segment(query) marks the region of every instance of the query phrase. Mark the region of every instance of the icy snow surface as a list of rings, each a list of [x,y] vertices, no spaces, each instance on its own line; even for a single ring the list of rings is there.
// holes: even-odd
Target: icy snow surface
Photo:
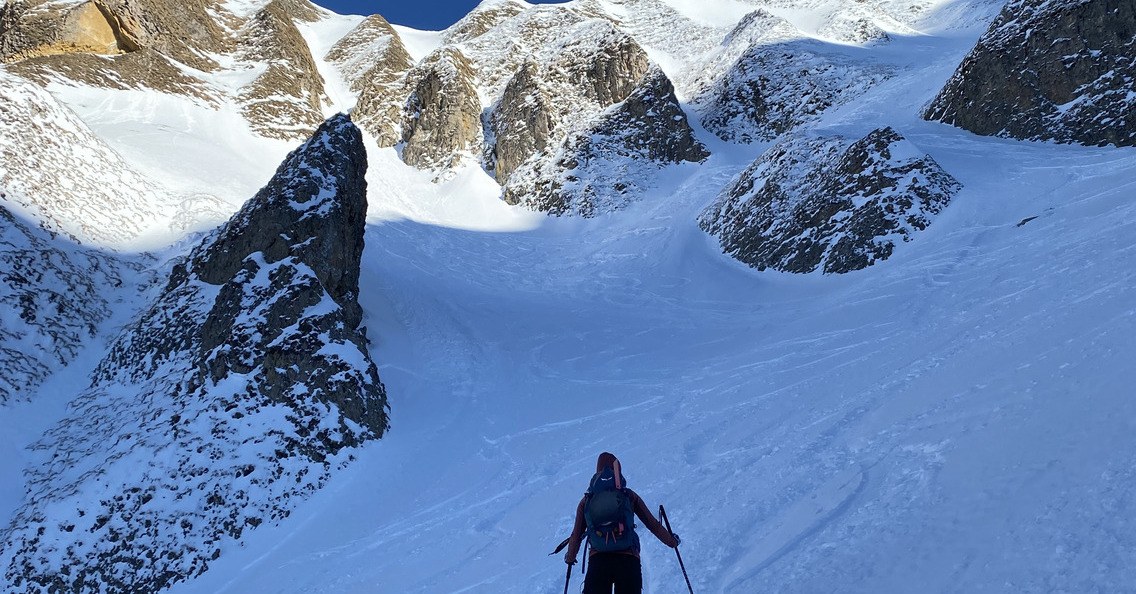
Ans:
[[[935,20],[945,36],[896,36],[872,54],[905,72],[826,114],[816,127],[853,136],[889,124],[964,185],[933,226],[881,264],[842,277],[758,273],[719,254],[715,242],[697,229],[696,215],[768,145],[734,146],[699,131],[715,156],[653,199],[599,219],[549,219],[501,204],[496,184],[478,168],[464,170],[442,185],[401,164],[392,149],[371,150],[369,227],[363,265],[361,304],[392,407],[392,431],[280,524],[248,532],[244,549],[226,552],[203,577],[170,590],[178,594],[266,592],[349,593],[560,592],[565,578],[562,559],[545,556],[570,530],[573,512],[601,450],[619,455],[630,483],[652,508],[666,504],[695,592],[1123,592],[1136,583],[1136,466],[1135,336],[1136,332],[1136,151],[983,138],[917,117],[977,38]],[[234,135],[210,154],[203,136],[192,136],[188,157],[221,165],[221,180],[232,192],[264,182],[276,151],[243,152],[250,144]],[[674,554],[645,534],[644,592],[658,594],[686,590]],[[48,408],[0,417],[0,429],[25,443],[62,413]],[[157,170],[160,158],[143,151],[158,142],[125,133],[110,143],[142,171]],[[418,58],[435,38],[398,30]],[[254,166],[224,166],[224,157],[246,157]],[[16,463],[3,462],[4,477],[14,476]],[[939,1],[937,16],[957,5]],[[162,174],[189,183],[188,173]]]

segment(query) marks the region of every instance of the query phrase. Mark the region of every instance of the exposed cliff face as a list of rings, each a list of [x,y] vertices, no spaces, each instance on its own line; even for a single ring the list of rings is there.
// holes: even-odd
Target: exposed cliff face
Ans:
[[[191,67],[207,71],[215,69],[218,65],[207,55],[211,53],[224,53],[232,50],[232,42],[222,23],[218,22],[217,14],[224,14],[222,3],[217,0],[187,0],[176,2],[165,0],[105,0],[106,11],[112,15],[118,29],[140,49],[148,47]]]
[[[215,0],[172,2],[168,0],[65,0],[55,1],[29,0],[0,7],[0,58],[9,63],[9,69],[42,85],[58,79],[113,89],[154,89],[165,93],[185,95],[217,106],[236,99],[255,131],[269,138],[304,139],[323,119],[323,106],[328,101],[314,60],[294,21],[315,21],[322,14],[307,0],[265,0],[262,5],[235,5]],[[257,68],[265,69],[252,83],[231,89],[209,73],[240,73]],[[239,8],[250,14],[233,13]]]
[[[861,269],[890,257],[898,240],[911,241],[949,202],[962,186],[932,160],[890,128],[884,127],[855,142],[839,137],[817,138],[791,138],[775,145],[741,174],[700,217],[700,227],[720,240],[724,252],[755,268],[804,273],[822,268],[825,273],[842,273]]]
[[[5,581],[13,592],[155,591],[201,573],[249,528],[287,516],[297,501],[323,486],[331,471],[350,461],[350,448],[382,435],[387,426],[385,391],[368,354],[357,296],[366,204],[366,156],[359,131],[342,114],[328,121],[281,165],[273,179],[227,224],[209,236],[173,271],[160,295],[120,335],[94,373],[92,384],[73,402],[69,414],[35,446],[44,458],[30,468],[28,498],[13,522],[0,553]]]
[[[498,183],[504,184],[512,173],[527,159],[546,148],[559,118],[548,96],[549,91],[543,89],[537,73],[538,67],[531,63],[525,63],[509,82],[497,107],[489,116],[492,143],[489,157]]]
[[[641,198],[654,186],[653,177],[661,168],[674,163],[702,161],[710,155],[705,147],[697,141],[675,96],[673,87],[663,72],[656,68],[647,73],[627,98],[603,113],[590,126],[571,133],[553,150],[547,150],[528,160],[510,179],[504,190],[505,201],[556,215],[578,215],[588,217],[617,210]]]
[[[379,147],[395,146],[402,138],[401,122],[403,105],[408,93],[406,76],[415,63],[397,33],[379,14],[366,19],[332,47],[325,59],[337,65],[351,86],[352,91],[359,93],[358,102],[352,113],[353,121],[376,137]]]
[[[0,7],[0,57],[9,62],[30,57],[87,52],[102,54],[112,54],[149,49],[153,49],[182,63],[203,70],[211,70],[217,65],[205,55],[223,52],[229,47],[227,33],[210,12],[218,12],[220,3],[215,0],[187,0],[180,2],[169,2],[165,0],[24,0]]]
[[[149,88],[165,92],[185,94],[208,100],[210,96],[206,85],[186,74],[162,54],[158,47],[169,49],[171,44],[146,36],[147,46],[143,46],[144,27],[132,12],[139,8],[101,0],[81,2],[44,2],[29,0],[6,5],[0,9],[0,59],[9,63],[8,70],[44,85],[54,79],[63,78],[96,86],[121,89],[132,88]]]
[[[486,166],[493,170],[498,182],[504,185],[512,174],[522,163],[538,154],[551,144],[561,143],[571,134],[591,125],[590,120],[607,108],[626,99],[640,82],[650,65],[646,53],[627,35],[618,31],[607,21],[592,20],[582,22],[567,28],[551,59],[546,63],[525,62],[507,84],[501,98],[489,114],[486,154]]]
[[[575,83],[587,99],[602,107],[621,102],[631,94],[649,68],[649,60],[644,50],[629,36],[619,31],[605,21],[590,21],[593,31],[598,27],[599,31],[593,34],[595,41],[588,39],[571,39],[560,48],[560,57],[556,64],[562,68],[556,74],[564,77],[564,82]]]
[[[302,18],[310,6],[282,0],[272,0],[245,24],[240,35],[240,46],[243,59],[251,63],[267,63],[267,70],[249,85],[241,89],[238,97],[245,116],[260,135],[288,139],[306,136],[323,121],[323,105],[331,101],[325,96],[324,83],[306,42],[293,21],[293,13],[298,11]]]
[[[1136,145],[1136,43],[1136,6],[1126,0],[1087,0],[1071,2],[1048,0],[1011,0],[925,112],[924,118],[949,123],[979,134],[1097,145]]]
[[[449,167],[459,163],[463,155],[476,152],[482,140],[480,99],[475,84],[475,74],[469,61],[458,49],[445,47],[427,58],[407,75],[412,91],[404,109],[402,124],[402,158],[408,164],[427,169]]]
[[[118,26],[116,18],[106,10],[105,5],[91,1],[61,5],[57,4],[46,6],[42,2],[26,1],[0,6],[0,56],[5,62],[36,56],[81,52],[110,55],[138,49],[137,42]]]

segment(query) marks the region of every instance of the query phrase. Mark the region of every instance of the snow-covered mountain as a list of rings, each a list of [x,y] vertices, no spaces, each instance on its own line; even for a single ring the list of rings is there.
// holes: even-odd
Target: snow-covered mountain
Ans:
[[[381,17],[339,16],[303,0],[0,0],[0,279],[0,578],[3,592],[561,592],[565,566],[546,554],[565,534],[599,451],[614,451],[647,504],[666,503],[696,592],[1125,592],[1136,580],[1130,508],[1136,504],[1133,385],[1136,155],[1128,143],[1135,16],[1116,0],[738,0],[578,0],[552,5],[486,0],[445,32],[416,31]],[[645,592],[685,591],[674,554],[644,535]]]
[[[154,591],[202,573],[245,529],[288,516],[297,501],[320,487],[352,457],[343,451],[380,436],[387,429],[386,394],[367,352],[358,301],[358,273],[366,206],[366,155],[359,131],[342,114],[328,121],[284,162],[270,183],[224,226],[202,240],[170,273],[167,285],[113,342],[64,417],[33,447],[43,454],[28,469],[28,501],[13,518],[0,562],[11,586],[23,590]]]

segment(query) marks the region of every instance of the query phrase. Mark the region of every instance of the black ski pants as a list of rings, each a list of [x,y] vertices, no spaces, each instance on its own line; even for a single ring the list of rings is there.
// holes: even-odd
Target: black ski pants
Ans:
[[[640,559],[636,556],[624,553],[597,553],[588,558],[588,566],[584,583],[583,594],[611,594],[614,585],[614,594],[642,594],[642,575]]]

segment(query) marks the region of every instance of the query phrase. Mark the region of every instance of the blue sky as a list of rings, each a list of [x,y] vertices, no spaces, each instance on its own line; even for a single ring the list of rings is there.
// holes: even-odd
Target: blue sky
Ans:
[[[411,0],[407,1],[391,0],[372,1],[354,0],[312,0],[317,4],[341,14],[351,14],[368,15],[378,13],[390,22],[419,29],[432,30],[441,30],[455,22],[479,4],[479,0]],[[526,0],[531,3],[556,3],[563,0]]]

